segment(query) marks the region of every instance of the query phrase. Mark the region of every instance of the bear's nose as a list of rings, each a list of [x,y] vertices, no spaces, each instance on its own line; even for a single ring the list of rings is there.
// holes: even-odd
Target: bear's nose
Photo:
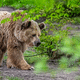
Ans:
[[[37,45],[38,46],[42,43],[40,42],[38,42]]]
[[[34,44],[37,48],[41,43],[40,41],[35,41]]]

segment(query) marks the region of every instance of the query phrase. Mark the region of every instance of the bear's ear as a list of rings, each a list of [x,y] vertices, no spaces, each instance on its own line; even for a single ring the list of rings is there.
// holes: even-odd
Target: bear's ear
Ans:
[[[44,23],[43,22],[39,24],[39,27],[41,30],[45,28],[46,27]]]
[[[31,25],[31,21],[26,21],[28,22],[23,22],[21,26],[21,30],[24,29],[28,29]]]

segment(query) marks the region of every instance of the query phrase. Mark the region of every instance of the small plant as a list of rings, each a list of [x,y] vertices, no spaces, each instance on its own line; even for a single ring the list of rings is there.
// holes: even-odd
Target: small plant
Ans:
[[[3,78],[3,76],[0,76],[0,80],[4,79]]]
[[[80,76],[79,76],[74,79],[76,80],[80,80]]]
[[[24,80],[17,77],[7,77],[8,80]]]

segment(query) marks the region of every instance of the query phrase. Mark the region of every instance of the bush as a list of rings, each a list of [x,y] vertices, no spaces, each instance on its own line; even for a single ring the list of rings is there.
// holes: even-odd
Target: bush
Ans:
[[[80,12],[80,10],[79,12],[80,8],[79,4],[80,6],[80,1],[78,0],[73,0],[75,1],[71,0],[43,0],[43,2],[40,0],[36,1],[38,0],[14,0],[16,1],[12,0],[2,0],[4,1],[1,0],[0,3],[1,3],[0,6],[9,6],[7,5],[17,8],[22,8],[22,7],[28,10],[28,12],[34,14],[39,14],[35,16],[42,15],[39,17],[46,17],[46,18],[51,20],[51,21],[55,20],[54,21],[58,19],[60,20],[61,19],[68,17],[72,17],[79,16]]]
[[[60,61],[61,64],[60,65],[62,68],[64,64],[65,67],[64,68],[70,67],[73,66],[80,65],[80,37],[79,36],[75,36],[70,38],[69,37],[65,38],[62,42],[63,46],[62,44],[62,48],[61,46],[60,48],[63,54],[64,52],[65,56],[66,57],[63,57]]]

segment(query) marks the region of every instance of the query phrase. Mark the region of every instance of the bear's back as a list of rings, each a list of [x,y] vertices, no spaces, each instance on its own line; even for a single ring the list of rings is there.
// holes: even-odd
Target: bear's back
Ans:
[[[0,11],[0,23],[1,21],[2,20],[6,18],[9,18],[11,15],[12,14],[6,11]]]
[[[0,11],[0,33],[2,33],[2,32],[6,34],[7,30],[7,27],[9,24],[10,23],[6,24],[6,21],[3,25],[3,22],[1,25],[1,21],[6,18],[10,18],[11,15],[12,14],[6,11]]]

